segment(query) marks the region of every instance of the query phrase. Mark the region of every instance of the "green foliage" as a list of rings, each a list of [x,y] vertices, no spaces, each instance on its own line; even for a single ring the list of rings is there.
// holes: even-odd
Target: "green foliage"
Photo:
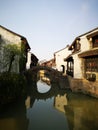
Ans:
[[[6,71],[10,71],[12,66],[13,61],[14,61],[16,56],[20,56],[21,52],[20,47],[19,49],[18,45],[14,44],[6,44],[2,46],[2,50],[0,50],[1,52],[1,56],[0,67],[1,65],[3,70],[4,69],[6,68]]]
[[[19,63],[20,71],[21,72],[25,70],[27,60],[26,57],[25,45],[23,44],[22,43],[21,48],[20,61]]]
[[[7,73],[3,73],[1,74],[0,75],[0,96],[2,100],[4,99],[15,98],[23,96],[26,94],[26,90],[27,84],[25,76],[20,74],[10,73],[11,74]]]
[[[16,44],[7,44],[4,46],[5,52],[6,50],[8,54],[13,55],[11,54],[20,55],[21,51],[18,45]]]

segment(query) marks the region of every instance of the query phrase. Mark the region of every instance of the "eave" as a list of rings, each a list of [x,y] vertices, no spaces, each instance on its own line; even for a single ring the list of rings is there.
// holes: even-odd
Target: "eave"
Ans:
[[[68,57],[64,58],[65,63],[67,61],[71,61],[72,59],[72,55],[71,53]]]
[[[98,48],[96,49],[94,49],[83,52],[79,54],[78,53],[79,58],[91,57],[92,56],[98,56]]]
[[[87,35],[87,39],[91,38],[97,35],[98,35],[98,31],[95,32],[91,34]]]
[[[76,41],[81,39],[78,37],[75,38],[75,39],[69,47],[68,50],[72,50],[74,45],[75,45]]]

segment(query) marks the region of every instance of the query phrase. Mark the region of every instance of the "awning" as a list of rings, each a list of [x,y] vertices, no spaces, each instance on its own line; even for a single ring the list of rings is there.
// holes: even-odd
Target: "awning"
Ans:
[[[82,53],[78,54],[79,58],[82,58],[92,56],[97,56],[98,54],[98,49],[94,49],[92,50],[86,51]]]

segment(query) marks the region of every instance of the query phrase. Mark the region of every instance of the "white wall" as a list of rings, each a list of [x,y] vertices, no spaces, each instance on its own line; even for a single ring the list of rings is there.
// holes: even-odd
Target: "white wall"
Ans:
[[[74,73],[73,77],[78,79],[82,79],[83,78],[83,74],[82,70],[83,72],[82,63],[82,59],[78,57],[78,53],[79,54],[90,49],[90,44],[88,40],[85,35],[81,37],[80,38],[79,44],[80,43],[81,44],[81,48],[80,51],[72,55],[74,62],[74,71],[73,75]]]
[[[81,47],[80,52],[76,53],[73,55],[74,65],[74,74],[73,72],[74,76],[72,77],[76,78],[81,79],[83,78],[83,74],[82,70],[83,72],[82,63],[82,59],[78,57],[78,54],[88,50],[90,49],[90,44],[87,38],[85,37],[87,36],[82,36],[81,38],[80,36],[80,41],[79,41],[81,45]]]
[[[27,54],[27,58],[26,69],[30,69],[31,59],[31,52],[28,52]]]
[[[81,36],[80,37],[80,41],[79,41],[81,45],[81,47],[80,51],[72,55],[74,60],[74,76],[72,77],[80,79],[83,78],[83,72],[84,68],[81,67],[83,67],[82,64],[82,58],[80,58],[79,59],[78,54],[82,53],[91,49],[90,46],[90,42],[87,38],[86,36],[89,34],[96,32],[97,31],[93,31],[93,32],[88,33]],[[98,32],[98,29],[97,30]]]
[[[2,38],[1,42],[4,44],[2,45],[7,44],[15,44],[19,45],[19,46],[21,50],[21,37],[18,36],[13,33],[10,32],[5,29],[4,30],[1,26],[0,29],[1,40]],[[15,59],[13,63],[12,64],[12,71],[15,72],[19,73],[19,57],[15,56]],[[8,67],[4,68],[1,64],[0,68],[0,72],[7,71]],[[3,57],[4,57],[4,56],[3,55]]]
[[[66,75],[67,64],[68,63],[64,61],[64,57],[65,58],[72,52],[68,51],[68,45],[67,47],[54,53],[55,54],[56,62],[56,68],[58,71],[62,71],[62,67],[60,66],[64,65],[65,67],[65,72],[64,72]]]
[[[80,58],[79,58],[77,54],[75,54],[74,56],[73,54],[74,66],[74,71],[73,75],[74,73],[73,77],[76,78],[81,79],[83,77],[82,74],[81,62],[82,62]]]
[[[90,44],[86,36],[82,36],[84,37],[80,37],[81,50],[81,52],[79,53],[86,51],[90,49]]]
[[[10,32],[6,30],[1,27],[0,28],[0,35],[4,37],[3,38],[7,40],[8,42],[17,44],[21,43],[21,38],[13,33]]]

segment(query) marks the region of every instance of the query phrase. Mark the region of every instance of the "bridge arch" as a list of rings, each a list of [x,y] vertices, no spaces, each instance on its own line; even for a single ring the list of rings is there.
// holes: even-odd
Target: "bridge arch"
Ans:
[[[45,100],[49,98],[53,98],[51,97],[56,96],[60,93],[62,95],[66,93],[64,91],[60,91],[59,86],[60,85],[56,83],[52,83],[50,86],[50,90],[48,92],[42,93],[39,92],[37,87],[37,83],[35,83],[33,87],[31,86],[32,87],[28,89],[31,89],[30,94],[31,98],[32,96],[36,99],[39,100],[43,100],[44,99]]]
[[[37,73],[41,70],[45,70],[48,71],[44,73],[47,75],[48,75],[48,77],[50,80],[50,82],[55,82],[60,78],[58,77],[62,76],[62,72],[60,72],[50,67],[44,66],[34,66],[26,71],[25,72],[26,78],[27,76],[28,82],[29,82],[35,81],[37,78]],[[32,78],[33,75],[33,80]],[[32,81],[30,81],[30,80],[31,80]]]
[[[56,70],[50,67],[44,66],[35,66],[29,69],[29,70],[33,71],[46,70],[52,72],[56,72]]]
[[[62,76],[62,72],[61,72],[50,67],[44,66],[35,66],[26,71],[30,71],[36,73],[41,70],[45,70],[48,71],[51,76],[51,77],[55,77]]]

